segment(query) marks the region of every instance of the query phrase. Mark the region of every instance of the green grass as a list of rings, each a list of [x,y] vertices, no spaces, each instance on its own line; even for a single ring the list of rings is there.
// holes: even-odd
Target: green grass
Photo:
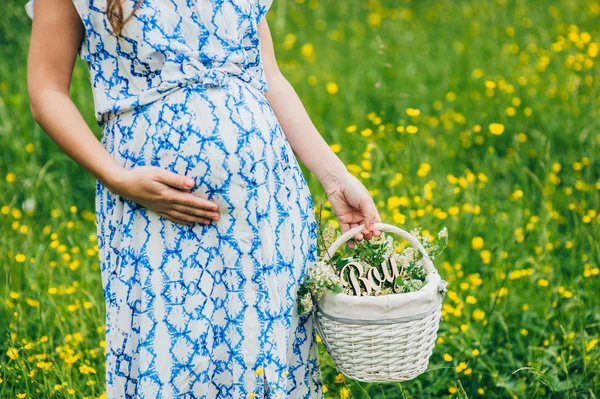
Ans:
[[[448,227],[450,245],[436,265],[449,284],[439,336],[427,373],[403,384],[367,384],[341,378],[320,343],[327,398],[382,398],[597,398],[600,387],[598,340],[600,327],[599,262],[600,185],[599,66],[600,5],[599,1],[489,0],[302,2],[278,0],[268,15],[280,66],[301,97],[315,125],[352,172],[371,190],[383,220],[408,230],[419,225],[432,233]],[[104,381],[103,325],[104,311],[94,227],[94,179],[59,150],[30,116],[26,87],[26,59],[30,25],[21,1],[7,0],[0,7],[0,203],[0,321],[0,397],[100,398]],[[73,82],[73,99],[98,136],[86,65],[78,59]],[[322,188],[304,167],[316,201],[324,196]],[[502,134],[491,134],[490,123],[504,126]],[[27,203],[35,198],[35,210],[26,213]],[[87,364],[96,371],[85,374]]]

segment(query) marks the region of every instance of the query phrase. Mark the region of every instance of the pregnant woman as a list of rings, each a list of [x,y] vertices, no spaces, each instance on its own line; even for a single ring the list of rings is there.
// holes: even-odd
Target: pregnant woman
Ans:
[[[368,227],[354,237],[358,241],[380,235],[372,223],[381,221],[369,192],[346,168],[316,130],[293,88],[277,68],[270,31],[265,16],[273,0],[31,0],[24,6],[33,23],[28,62],[28,87],[33,117],[61,149],[96,178],[96,223],[106,314],[106,398],[187,398],[323,398],[315,331],[309,315],[296,315],[297,289],[309,266],[316,258],[316,222],[313,199],[295,156],[299,157],[321,183],[344,232],[360,223]],[[93,91],[96,120],[103,133],[99,142],[70,98],[70,80],[77,54],[87,62]]]

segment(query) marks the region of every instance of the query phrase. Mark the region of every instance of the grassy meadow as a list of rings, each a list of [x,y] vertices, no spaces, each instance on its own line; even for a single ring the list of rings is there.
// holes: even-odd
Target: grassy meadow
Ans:
[[[433,235],[446,226],[449,232],[449,246],[435,264],[449,284],[437,343],[427,372],[408,383],[363,384],[340,375],[320,342],[322,370],[328,398],[596,398],[600,396],[600,227],[600,56],[600,0],[353,0],[344,2],[324,0],[276,0],[267,15],[281,69],[295,87],[317,128],[348,168],[371,190],[383,220],[408,230],[420,226]],[[31,118],[26,87],[26,59],[31,23],[24,10],[25,1],[3,0],[0,6],[0,366],[0,398],[104,398],[104,312],[94,220],[94,179],[63,153]],[[86,65],[78,58],[71,91],[76,104],[99,138]],[[321,185],[303,166],[316,201],[325,197]]]

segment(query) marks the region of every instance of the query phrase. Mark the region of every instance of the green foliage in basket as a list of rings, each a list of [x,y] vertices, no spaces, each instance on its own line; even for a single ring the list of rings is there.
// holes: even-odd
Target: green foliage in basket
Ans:
[[[315,301],[320,299],[325,289],[329,289],[335,293],[343,293],[349,295],[383,295],[418,291],[424,284],[425,279],[424,260],[423,254],[411,246],[403,248],[400,243],[395,241],[395,235],[382,232],[379,237],[373,237],[369,240],[353,241],[354,249],[344,244],[334,253],[326,257],[326,252],[340,233],[333,226],[331,221],[322,223],[322,203],[318,208],[318,236],[317,243],[318,253],[317,260],[314,264],[309,266],[299,288],[297,304],[298,308],[298,314],[303,314],[312,310]],[[361,267],[362,271],[361,277],[368,276],[370,269],[376,268],[380,276],[385,275],[382,270],[383,265],[387,265],[388,271],[392,270],[391,263],[395,263],[398,271],[397,277],[390,282],[386,280],[378,283],[379,289],[369,289],[364,285],[343,285],[342,281],[351,282],[351,272],[356,276],[356,266]],[[429,235],[421,236],[421,226],[411,230],[410,234],[417,238],[424,248],[432,261],[444,251],[448,243],[448,232],[445,226],[438,234],[439,243],[434,243]]]

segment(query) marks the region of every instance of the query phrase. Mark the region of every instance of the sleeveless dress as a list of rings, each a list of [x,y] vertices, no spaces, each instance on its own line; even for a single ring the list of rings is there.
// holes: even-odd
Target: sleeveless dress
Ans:
[[[264,93],[268,90],[261,62],[257,25],[270,8],[272,0],[146,0],[125,25],[121,38],[115,38],[105,17],[106,0],[72,0],[87,32],[77,53],[88,65],[93,92],[97,124],[102,128],[102,145],[124,168],[152,165],[191,177],[196,182],[190,193],[216,201],[221,217],[207,225],[198,223],[191,226],[175,223],[128,199],[112,193],[97,179],[95,202],[99,253],[106,312],[106,398],[127,398],[195,399],[200,398],[324,398],[315,332],[310,314],[298,316],[296,308],[297,290],[310,262],[316,261],[316,225],[313,198],[293,152]],[[124,17],[129,15],[137,0],[123,0]],[[26,13],[33,19],[33,0],[25,5]]]

